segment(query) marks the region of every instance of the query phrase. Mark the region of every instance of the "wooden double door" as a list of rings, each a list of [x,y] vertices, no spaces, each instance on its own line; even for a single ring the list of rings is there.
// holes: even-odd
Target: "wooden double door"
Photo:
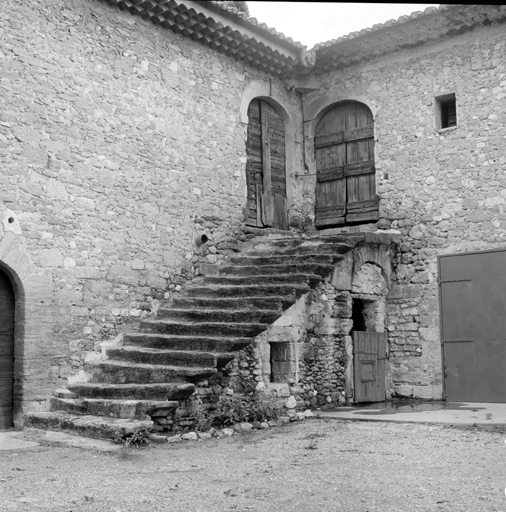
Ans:
[[[258,227],[273,227],[279,229],[287,229],[286,192],[286,165],[284,124],[282,119],[272,106],[264,100],[254,99],[248,107],[247,156],[246,172],[247,178],[247,198],[246,225]]]
[[[14,292],[8,276],[0,270],[0,430],[13,427],[13,391],[14,369]]]
[[[378,221],[379,216],[379,199],[376,193],[374,154],[374,121],[370,109],[362,103],[352,101],[341,103],[327,112],[317,125],[315,141],[317,180],[316,191],[315,226],[319,228]]]

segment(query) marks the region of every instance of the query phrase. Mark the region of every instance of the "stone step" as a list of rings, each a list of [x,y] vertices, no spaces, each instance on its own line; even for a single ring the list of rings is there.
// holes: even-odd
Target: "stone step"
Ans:
[[[158,416],[163,415],[167,415],[176,409],[180,405],[178,401],[131,400],[83,399],[67,399],[52,397],[50,399],[50,412],[63,412],[70,414],[88,415],[143,420],[151,420],[151,415]]]
[[[271,255],[267,256],[243,254],[231,257],[231,264],[241,266],[285,265],[316,264],[332,264],[342,259],[343,255],[318,254],[296,255]]]
[[[258,286],[275,284],[280,285],[284,284],[288,285],[293,284],[307,284],[312,287],[316,285],[322,281],[322,277],[315,274],[301,274],[289,273],[287,274],[279,274],[275,275],[271,274],[264,275],[266,274],[243,276],[233,276],[227,275],[209,276],[204,279],[204,284],[222,285],[229,286],[247,286],[256,285]]]
[[[336,240],[328,241],[321,239],[306,239],[302,240],[296,239],[289,239],[258,242],[254,243],[241,254],[250,255],[270,255],[274,254],[293,255],[320,254],[341,255],[351,251],[358,241],[358,236],[355,239],[347,238],[343,240]]]
[[[263,310],[249,309],[243,310],[196,308],[162,308],[157,311],[157,319],[182,319],[187,321],[202,322],[210,322],[239,323],[246,322],[270,324],[276,320],[282,314],[277,310]]]
[[[227,353],[215,353],[197,350],[178,350],[151,348],[134,346],[124,346],[120,348],[111,348],[107,350],[107,354],[112,360],[125,361],[136,363],[178,366],[195,367],[213,367],[225,364],[234,358],[233,354]]]
[[[225,297],[221,298],[207,297],[179,296],[173,300],[172,307],[184,309],[187,308],[207,308],[215,310],[218,309],[261,309],[278,310],[281,316],[282,310],[286,309],[295,303],[296,297],[294,296],[287,297],[279,296],[264,297],[260,296],[242,297]]]
[[[124,346],[128,346],[132,345],[139,346],[163,349],[188,350],[198,350],[222,353],[241,350],[246,347],[252,342],[252,338],[248,337],[227,337],[205,336],[168,335],[153,333],[130,333],[124,335]]]
[[[91,361],[86,364],[86,370],[92,374],[90,382],[99,383],[122,384],[137,384],[160,383],[175,382],[173,383],[193,382],[207,378],[217,373],[216,367],[193,367],[134,363],[123,361],[105,360],[107,361]]]
[[[189,287],[186,291],[187,296],[212,297],[220,298],[223,297],[254,297],[263,296],[267,297],[280,296],[290,296],[292,295],[299,296],[310,290],[308,284],[296,284],[248,285],[241,286],[208,284]]]
[[[147,320],[141,322],[141,329],[145,332],[170,334],[191,335],[207,335],[222,336],[245,337],[253,337],[267,329],[268,324],[260,323],[236,323],[214,322],[200,322],[202,323],[151,319]]]
[[[312,263],[314,264],[294,264],[250,266],[242,265],[228,265],[221,268],[218,275],[235,275],[246,276],[267,275],[292,274],[314,274],[325,277],[331,274],[336,267],[332,264],[328,263],[322,264]]]
[[[79,415],[67,414],[63,412],[38,412],[24,414],[24,426],[48,430],[67,432],[87,437],[98,438],[112,438],[116,435],[126,435],[144,427],[149,428],[153,428],[154,422],[150,420],[138,420],[118,418],[113,418],[91,415]]]
[[[195,390],[195,385],[191,383],[156,383],[142,384],[138,383],[130,384],[90,383],[79,383],[68,386],[68,389],[82,398],[119,399],[142,400],[169,401],[175,400],[178,401],[187,399]]]

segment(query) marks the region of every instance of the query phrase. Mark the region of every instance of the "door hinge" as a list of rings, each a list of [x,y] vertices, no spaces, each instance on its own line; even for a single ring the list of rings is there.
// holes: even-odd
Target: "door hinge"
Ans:
[[[472,280],[471,278],[459,279],[455,279],[443,280],[440,278],[438,278],[438,283],[440,284],[458,282],[471,282]]]

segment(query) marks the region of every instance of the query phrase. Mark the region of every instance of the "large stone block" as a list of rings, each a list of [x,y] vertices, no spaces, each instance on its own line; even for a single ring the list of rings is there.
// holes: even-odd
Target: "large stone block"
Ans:
[[[49,249],[40,251],[39,256],[40,265],[43,267],[63,267],[64,263],[64,259],[59,249],[53,248],[55,249]]]

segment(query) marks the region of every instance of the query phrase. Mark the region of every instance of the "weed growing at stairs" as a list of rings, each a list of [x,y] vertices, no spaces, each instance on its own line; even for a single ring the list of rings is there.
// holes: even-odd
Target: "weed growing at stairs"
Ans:
[[[253,393],[238,395],[222,395],[211,414],[212,422],[213,426],[229,426],[237,423],[246,422],[264,422],[276,419],[280,416],[282,407],[277,398],[272,395],[262,392],[253,392]]]
[[[123,444],[126,448],[133,447],[138,449],[144,447],[153,446],[149,439],[149,435],[151,434],[151,430],[146,427],[136,428],[133,432],[126,433],[122,432],[117,432],[113,439],[115,443],[119,444]]]

